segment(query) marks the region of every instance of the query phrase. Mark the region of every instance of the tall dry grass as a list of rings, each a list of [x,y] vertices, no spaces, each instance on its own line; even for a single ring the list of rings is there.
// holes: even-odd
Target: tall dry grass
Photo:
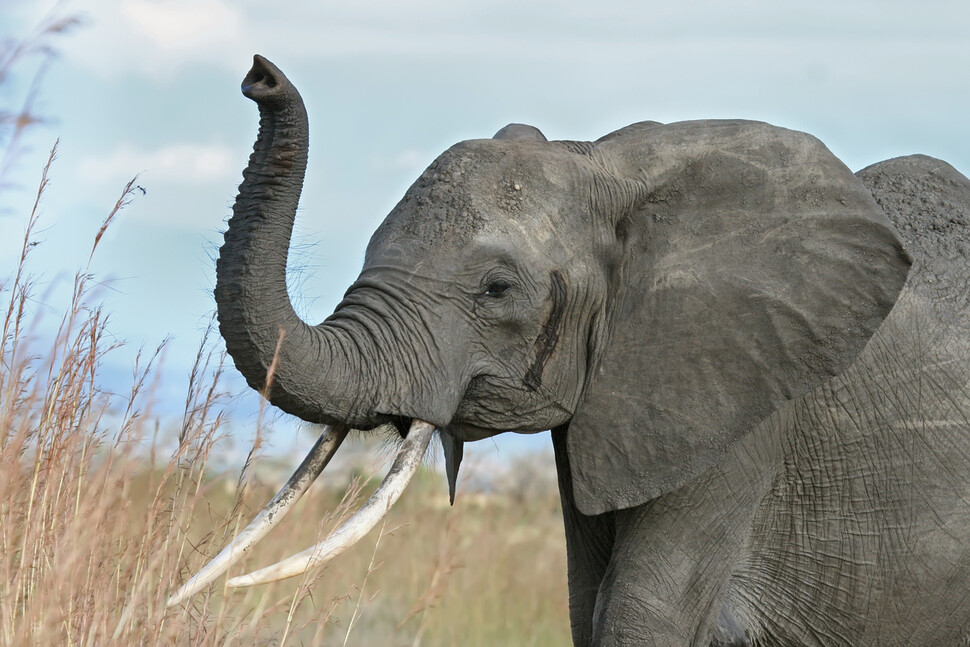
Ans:
[[[26,216],[20,255],[0,270],[2,333],[0,340],[0,645],[213,645],[246,644],[362,645],[568,645],[564,544],[556,493],[461,498],[452,510],[440,475],[422,472],[382,527],[334,563],[303,578],[237,592],[226,592],[223,578],[180,608],[166,609],[167,597],[227,542],[271,496],[275,488],[258,477],[259,432],[239,475],[214,473],[211,459],[223,450],[230,411],[220,382],[225,359],[210,331],[202,338],[195,366],[186,379],[186,397],[182,421],[165,421],[152,414],[153,386],[164,344],[138,353],[127,389],[115,393],[100,377],[104,358],[119,351],[97,297],[98,282],[86,267],[75,274],[67,302],[58,307],[32,273],[31,256],[56,153],[56,144],[43,170],[31,213]],[[340,521],[373,484],[356,478],[315,488],[233,574],[276,561],[313,543]],[[101,225],[92,225],[89,259],[99,252],[105,234],[134,194],[129,182]],[[16,144],[36,121],[27,107],[0,124],[7,144]],[[0,87],[7,72],[3,65],[18,60],[0,57]],[[52,20],[49,35],[59,33],[67,23]],[[51,308],[61,313],[56,326],[48,326]]]
[[[138,355],[128,393],[111,393],[99,382],[99,363],[118,346],[106,332],[106,318],[92,291],[97,284],[87,271],[78,271],[56,335],[47,340],[35,333],[43,327],[28,314],[35,287],[29,270],[38,216],[37,204],[28,221],[18,266],[0,292],[6,298],[0,372],[0,641],[3,645],[288,644],[337,645],[555,645],[568,643],[562,533],[556,497],[549,493],[521,502],[514,494],[459,498],[458,507],[449,509],[441,475],[427,471],[420,476],[381,529],[330,566],[297,580],[231,593],[222,590],[223,579],[182,608],[166,609],[166,599],[188,575],[215,554],[272,494],[272,485],[260,483],[245,466],[237,477],[207,472],[225,429],[225,399],[219,385],[224,358],[206,337],[188,381],[182,425],[167,431],[151,413],[153,375],[162,347]],[[312,490],[285,522],[234,573],[275,561],[316,541],[342,519],[371,485],[357,479]],[[130,182],[102,225],[92,235],[92,255],[97,252],[103,234],[132,194]],[[167,432],[178,436],[177,447],[166,457],[154,442]],[[50,162],[44,171],[36,204],[47,187]]]

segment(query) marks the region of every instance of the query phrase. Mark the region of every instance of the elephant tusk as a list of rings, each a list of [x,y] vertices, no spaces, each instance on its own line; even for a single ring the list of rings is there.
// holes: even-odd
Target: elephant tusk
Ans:
[[[463,441],[457,439],[446,429],[440,430],[440,438],[444,455],[446,474],[449,490],[449,499],[452,506],[454,505],[459,467],[461,463],[463,455]]]
[[[274,565],[266,567],[249,574],[232,578],[227,581],[228,587],[244,587],[276,581],[303,574],[309,569],[330,560],[354,544],[369,532],[387,513],[400,496],[416,472],[425,454],[434,430],[434,425],[415,419],[411,425],[410,429],[385,479],[374,493],[354,515],[323,541]]]
[[[291,477],[273,498],[242,532],[201,570],[180,588],[167,602],[168,607],[176,605],[197,592],[222,574],[246,554],[252,546],[268,533],[280,521],[307,490],[329,462],[347,435],[348,427],[341,426],[328,426]]]

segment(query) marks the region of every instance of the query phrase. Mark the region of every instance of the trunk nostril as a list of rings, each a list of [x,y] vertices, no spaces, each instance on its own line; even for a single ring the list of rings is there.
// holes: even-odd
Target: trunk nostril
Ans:
[[[281,82],[278,69],[266,59],[256,54],[252,67],[243,80],[241,86],[242,93],[248,98],[257,101],[273,95],[274,91]]]

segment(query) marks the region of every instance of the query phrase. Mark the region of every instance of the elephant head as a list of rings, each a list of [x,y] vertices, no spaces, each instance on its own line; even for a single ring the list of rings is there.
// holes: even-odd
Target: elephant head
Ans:
[[[568,425],[568,448],[577,506],[585,514],[636,506],[680,487],[713,464],[760,419],[842,371],[854,359],[894,304],[910,263],[887,219],[857,178],[818,141],[802,133],[748,121],[640,122],[592,142],[549,141],[535,128],[510,124],[491,139],[460,142],[436,158],[393,209],[368,244],[362,272],[332,315],[316,327],[300,321],[290,305],[284,278],[289,239],[307,162],[307,122],[301,96],[276,67],[258,55],[242,89],[260,108],[260,130],[218,259],[216,296],[221,331],[234,362],[253,388],[266,390],[271,403],[308,421],[364,429],[390,422],[423,421],[442,430],[454,475],[462,443],[509,431],[537,431]]]

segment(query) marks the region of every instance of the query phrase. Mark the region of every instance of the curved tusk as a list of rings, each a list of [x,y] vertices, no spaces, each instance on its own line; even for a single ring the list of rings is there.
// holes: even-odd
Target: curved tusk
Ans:
[[[354,515],[323,541],[274,565],[261,569],[249,574],[232,578],[227,581],[228,587],[244,587],[276,581],[303,574],[309,569],[330,560],[354,544],[371,530],[387,513],[402,493],[416,472],[428,447],[434,428],[430,423],[414,420],[386,478],[374,493]]]
[[[247,553],[251,547],[271,530],[303,495],[328,463],[347,435],[348,427],[341,426],[328,426],[291,477],[273,498],[243,531],[200,571],[180,588],[167,602],[168,607],[174,606],[199,591],[222,574]]]

